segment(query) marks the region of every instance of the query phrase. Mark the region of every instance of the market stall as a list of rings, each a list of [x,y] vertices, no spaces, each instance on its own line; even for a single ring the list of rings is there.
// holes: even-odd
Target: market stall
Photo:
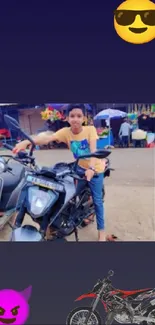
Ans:
[[[69,123],[67,122],[66,115],[66,110],[68,109],[68,105],[70,104],[64,104],[52,103],[50,104],[45,104],[45,108],[46,107],[41,113],[41,116],[44,121],[45,121],[46,127],[49,130],[51,130],[55,132],[60,129],[64,127],[69,126]],[[86,112],[85,120],[84,123],[85,125],[89,125],[93,124],[92,108],[90,104],[85,104]]]
[[[106,147],[109,146],[109,142],[113,147],[114,143],[114,140],[112,131],[111,129],[109,134],[109,129],[107,128],[97,128],[97,133],[99,137],[98,141],[97,142],[97,149],[101,149]]]
[[[9,130],[5,128],[1,128],[0,131],[0,148],[3,147],[3,142],[7,142],[5,141],[10,140],[11,134]]]
[[[123,118],[127,116],[127,112],[126,114],[125,112],[113,109],[106,109],[97,114],[94,118],[94,120],[105,120],[106,122],[107,127],[102,129],[97,130],[99,136],[99,140],[97,142],[97,147],[98,149],[102,149],[106,147],[109,147],[114,146],[114,139],[111,126],[111,120],[116,119]]]
[[[136,146],[140,146],[144,147],[144,142],[146,147],[153,147],[155,144],[154,145],[155,139],[155,105],[151,105],[151,109],[147,110],[142,110],[141,112],[137,111],[134,111],[128,114],[128,119],[131,121],[132,125],[132,135],[133,145]],[[141,132],[139,131],[143,131],[143,133]],[[145,137],[144,135],[145,132]]]

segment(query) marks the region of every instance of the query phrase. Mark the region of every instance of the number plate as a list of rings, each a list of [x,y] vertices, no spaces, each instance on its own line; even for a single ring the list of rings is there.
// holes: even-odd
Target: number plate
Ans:
[[[55,190],[60,192],[64,192],[64,189],[62,185],[55,182],[50,181],[45,179],[41,179],[41,178],[30,175],[28,175],[27,178],[27,182],[29,182],[40,187],[46,188],[51,190]]]

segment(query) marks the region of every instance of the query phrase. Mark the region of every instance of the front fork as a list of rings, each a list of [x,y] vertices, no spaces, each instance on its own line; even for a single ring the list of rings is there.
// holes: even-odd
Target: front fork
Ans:
[[[85,321],[85,325],[88,325],[89,320],[92,314],[95,310],[101,298],[101,297],[100,293],[92,304],[91,307],[91,308],[87,316]],[[105,321],[105,325],[111,325],[113,323],[114,319],[114,318],[117,313],[117,312],[113,310],[108,313]],[[129,308],[127,311],[129,319],[130,319],[131,325],[133,322],[133,314]]]
[[[96,299],[92,302],[90,311],[89,312],[87,316],[84,324],[87,325],[88,325],[89,320],[91,316],[95,310],[101,298],[101,296],[102,295],[98,294]]]
[[[91,309],[86,318],[85,325],[88,325],[89,320],[92,314],[95,310],[97,306],[100,299],[100,298],[101,297],[97,298]],[[114,319],[115,313],[111,311],[109,314],[108,312],[108,314],[105,321],[105,325],[110,325],[112,324]]]

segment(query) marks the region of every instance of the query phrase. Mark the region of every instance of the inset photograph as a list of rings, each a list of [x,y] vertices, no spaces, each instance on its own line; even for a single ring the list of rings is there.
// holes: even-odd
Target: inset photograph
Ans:
[[[0,241],[28,242],[43,241],[103,242],[132,241],[155,241],[155,210],[154,206],[155,188],[155,104],[145,103],[138,104],[128,103],[124,104],[92,103],[54,103],[32,104],[5,103],[0,105]]]

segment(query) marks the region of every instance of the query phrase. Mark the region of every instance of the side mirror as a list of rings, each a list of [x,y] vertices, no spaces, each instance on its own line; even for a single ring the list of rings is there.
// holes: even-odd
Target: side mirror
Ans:
[[[94,157],[98,158],[99,159],[103,159],[107,157],[111,154],[111,151],[107,150],[99,150],[94,153]]]
[[[111,269],[108,273],[108,276],[111,277],[114,275],[114,271],[112,270]]]
[[[93,153],[88,154],[79,156],[76,161],[74,166],[74,170],[76,170],[78,163],[80,159],[84,159],[88,158],[88,159],[93,157],[99,159],[103,159],[108,157],[111,153],[111,151],[107,150],[99,150]]]
[[[5,114],[4,117],[4,119],[9,128],[13,130],[21,130],[19,125],[17,121],[13,118],[8,115]]]
[[[4,119],[9,128],[13,130],[17,130],[20,131],[21,134],[28,140],[32,143],[32,147],[30,153],[31,157],[32,155],[34,147],[35,149],[35,144],[31,137],[24,132],[20,127],[19,123],[13,118],[6,114],[4,115]]]
[[[81,155],[79,158],[79,159],[88,158],[95,157],[93,158],[102,159],[107,158],[111,153],[111,151],[107,150],[100,150],[96,151],[96,152],[85,155]]]

